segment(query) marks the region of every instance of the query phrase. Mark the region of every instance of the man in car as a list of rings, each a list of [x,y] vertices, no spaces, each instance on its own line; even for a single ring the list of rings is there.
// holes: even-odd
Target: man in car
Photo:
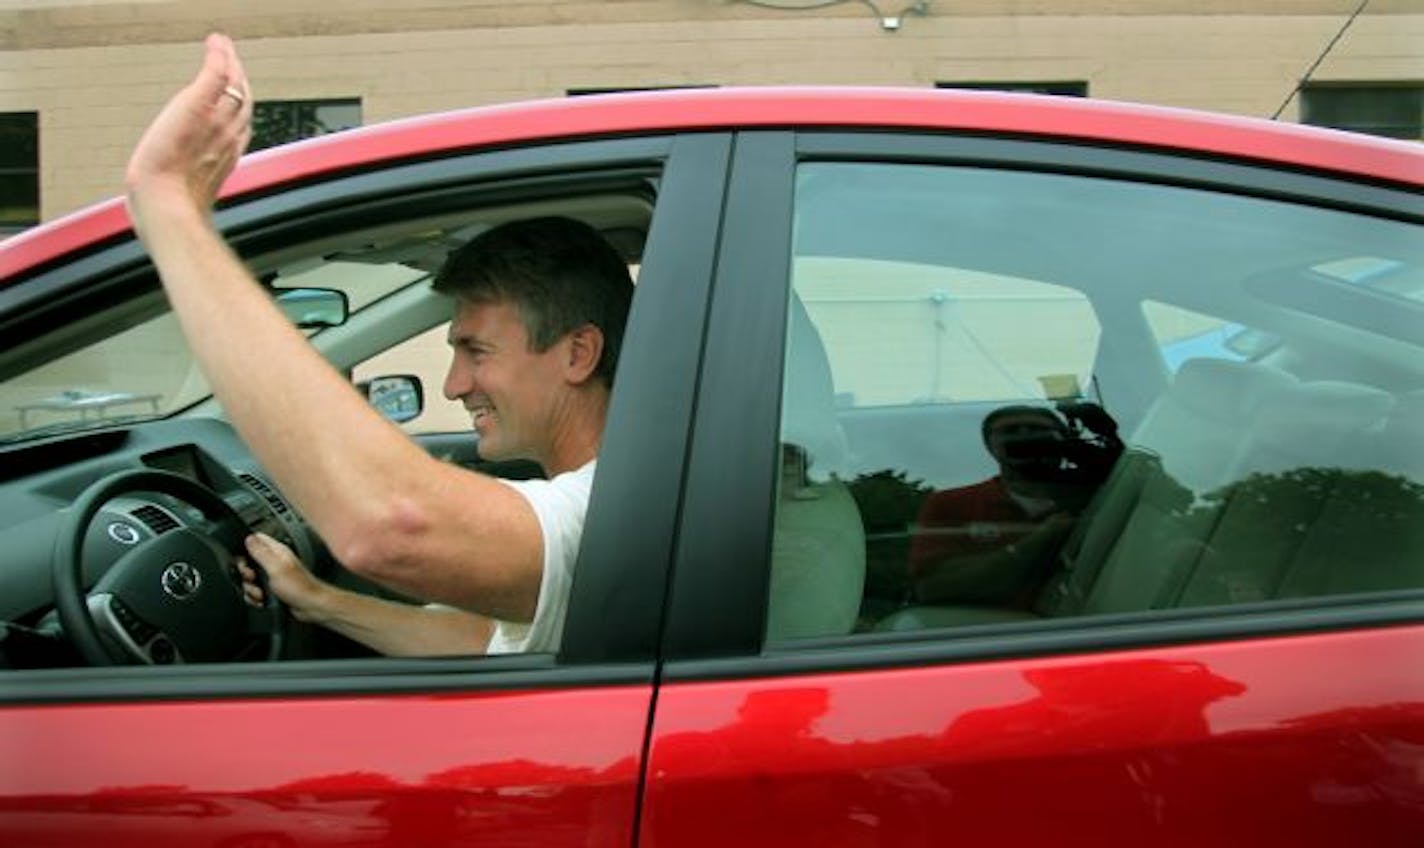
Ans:
[[[529,458],[541,464],[549,479],[515,485],[435,460],[374,411],[281,314],[211,225],[211,203],[251,136],[252,99],[246,76],[229,39],[214,34],[197,77],[169,101],[140,140],[126,171],[129,213],[158,270],[186,337],[225,411],[254,454],[347,568],[403,595],[431,601],[429,606],[395,604],[336,589],[311,577],[285,547],[262,535],[247,539],[248,555],[269,572],[272,590],[301,618],[322,623],[390,655],[554,650],[557,646],[631,289],[627,268],[612,249],[588,228],[563,218],[521,222],[490,230],[451,256],[435,287],[454,296],[455,312],[448,335],[454,352],[444,393],[469,409],[486,459]]]

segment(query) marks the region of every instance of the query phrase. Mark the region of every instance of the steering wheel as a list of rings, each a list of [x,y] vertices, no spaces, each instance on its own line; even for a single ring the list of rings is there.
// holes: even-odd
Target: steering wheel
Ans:
[[[241,517],[219,495],[193,480],[170,472],[145,469],[117,472],[90,485],[73,504],[57,534],[52,564],[55,601],[61,625],[79,652],[89,664],[215,662],[238,659],[259,640],[267,641],[266,660],[275,660],[281,655],[287,617],[284,606],[264,584],[264,604],[260,609],[246,602],[233,559],[242,550],[247,528]],[[115,497],[135,491],[159,492],[176,498],[200,510],[210,522],[205,528],[178,527],[141,543],[115,562],[88,592],[84,588],[82,552],[90,524],[101,508]]]

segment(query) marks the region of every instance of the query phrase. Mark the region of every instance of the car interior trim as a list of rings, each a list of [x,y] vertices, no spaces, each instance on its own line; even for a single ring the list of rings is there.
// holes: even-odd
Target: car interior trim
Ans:
[[[765,568],[772,532],[770,510],[774,495],[781,374],[785,320],[791,219],[792,137],[788,132],[741,133],[736,141],[714,289],[716,297],[708,326],[707,354],[700,375],[701,388],[686,478],[686,491],[669,610],[670,624],[664,641],[665,657],[675,658],[755,651],[762,640],[767,578]],[[766,469],[766,474],[728,473],[728,469]]]
[[[1398,184],[1364,185],[1332,175],[1270,167],[1260,163],[1207,156],[1172,155],[1140,149],[1099,144],[989,138],[948,134],[887,135],[870,132],[800,131],[796,138],[798,161],[839,161],[916,162],[1027,169],[1084,176],[1122,179],[1191,188],[1214,190],[1414,221],[1424,220],[1424,187],[1413,191]]]
[[[567,666],[558,664],[553,655],[541,654],[467,658],[391,658],[285,661],[278,664],[245,664],[91,668],[54,670],[7,670],[5,687],[0,687],[0,704],[10,705],[175,700],[222,700],[279,697],[355,697],[375,695],[470,693],[648,685],[652,682],[652,665],[643,663]]]
[[[730,135],[701,135],[678,139],[670,153],[663,179],[664,196],[656,207],[629,320],[607,424],[566,618],[561,659],[566,662],[605,662],[649,658],[656,654],[680,500],[679,486],[698,386],[685,378],[697,370],[711,282],[720,211],[730,149]],[[680,315],[682,322],[648,320],[648,315]],[[615,632],[608,629],[611,620],[621,623]]]

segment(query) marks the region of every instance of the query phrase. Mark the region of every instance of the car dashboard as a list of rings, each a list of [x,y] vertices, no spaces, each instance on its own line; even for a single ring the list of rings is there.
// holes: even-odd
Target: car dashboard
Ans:
[[[63,633],[55,612],[54,572],[58,537],[66,531],[70,508],[91,485],[118,472],[151,469],[179,475],[214,493],[234,511],[249,532],[263,532],[289,545],[309,567],[330,560],[315,533],[269,481],[230,424],[217,418],[176,418],[19,443],[0,448],[0,629],[0,666],[26,668],[72,665],[79,662]],[[172,495],[142,489],[121,494],[103,505],[84,531],[81,553],[83,584],[90,586],[131,549],[181,528],[217,535],[201,510]]]

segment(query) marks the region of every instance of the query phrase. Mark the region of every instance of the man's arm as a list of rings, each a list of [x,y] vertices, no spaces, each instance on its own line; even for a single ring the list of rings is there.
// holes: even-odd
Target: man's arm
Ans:
[[[397,591],[508,620],[529,620],[536,606],[542,568],[542,539],[535,515],[521,496],[499,482],[434,460],[373,410],[281,314],[211,225],[211,203],[250,137],[251,97],[247,79],[229,40],[210,35],[203,65],[193,82],[175,95],[149,128],[131,158],[125,178],[132,221],[154,261],[184,333],[229,418],[265,468],[346,566]]]
[[[261,566],[268,578],[268,588],[287,605],[295,619],[319,624],[388,656],[444,656],[484,654],[495,626],[490,619],[450,607],[417,606],[351,592],[320,580],[306,570],[290,549],[263,534],[254,534],[245,541],[249,556]],[[239,560],[238,567],[243,577],[245,594],[255,604],[263,602],[263,590],[257,586],[256,575],[249,563]]]
[[[1011,601],[1036,584],[1054,563],[1054,556],[1072,528],[1074,519],[1068,513],[1054,513],[1043,520],[1032,532],[1012,543],[976,552],[948,555],[932,562],[926,562],[914,582],[916,598],[923,603],[1003,603]]]

